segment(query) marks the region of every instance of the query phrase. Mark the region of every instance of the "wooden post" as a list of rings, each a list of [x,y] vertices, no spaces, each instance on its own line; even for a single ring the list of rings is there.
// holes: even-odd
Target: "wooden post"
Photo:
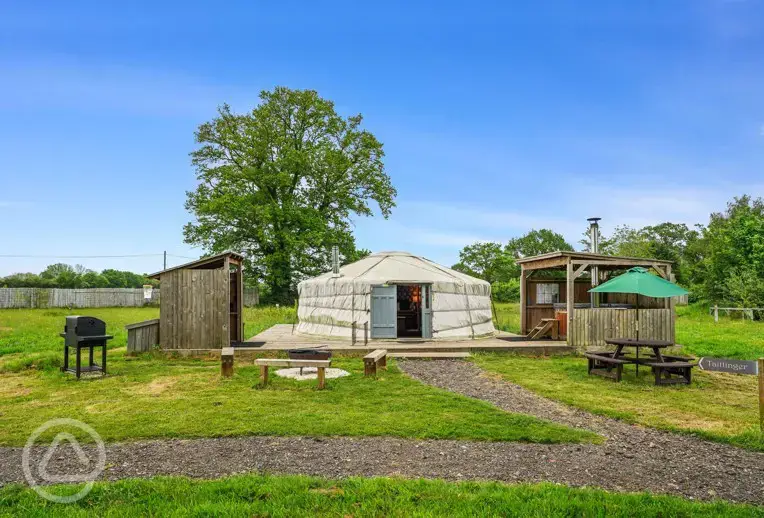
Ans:
[[[221,349],[221,375],[224,377],[231,377],[233,374],[234,352],[234,348],[230,347],[226,347]]]
[[[715,304],[713,311],[714,321],[717,322],[718,322],[719,318],[719,314],[718,309],[719,311],[718,304]]]
[[[351,345],[355,346],[356,342],[356,338],[357,332],[356,325],[356,321],[352,321],[351,338]]]
[[[368,345],[368,321],[366,322],[364,322],[364,344],[365,346]]]
[[[318,385],[318,389],[324,389],[325,387],[325,367],[318,367],[317,370]]]
[[[266,365],[261,365],[260,368],[262,384],[262,386],[267,386],[268,380],[268,366]]]
[[[527,335],[528,331],[526,323],[527,307],[527,273],[525,269],[521,265],[520,290],[520,315],[521,335]]]
[[[676,321],[676,306],[675,297],[668,297],[666,303],[667,307],[670,311],[669,319],[670,329],[669,327],[670,336],[669,340],[673,343],[677,342],[676,341],[675,323]],[[672,271],[672,267],[669,263],[665,267],[666,272],[666,276],[671,282],[675,282],[676,278]]]
[[[758,369],[759,401],[760,423],[760,431],[764,433],[764,358],[758,358]]]
[[[568,257],[566,276],[566,298],[568,326],[567,327],[567,345],[573,345],[574,339],[574,327],[573,323],[574,313],[574,299],[575,295],[574,288],[574,274],[572,261]]]

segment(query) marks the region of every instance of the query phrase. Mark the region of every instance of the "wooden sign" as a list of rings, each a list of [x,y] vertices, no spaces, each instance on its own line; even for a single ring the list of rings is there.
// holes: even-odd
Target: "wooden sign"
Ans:
[[[758,374],[757,361],[752,361],[702,357],[699,361],[698,366],[701,370],[754,375]]]

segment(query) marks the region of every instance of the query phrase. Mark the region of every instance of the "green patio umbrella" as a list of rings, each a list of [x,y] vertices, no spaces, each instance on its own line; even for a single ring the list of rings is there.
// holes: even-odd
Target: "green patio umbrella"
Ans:
[[[590,290],[589,293],[630,293],[657,298],[664,298],[689,294],[688,291],[673,283],[650,273],[647,269],[640,267],[633,267],[625,273],[614,278]],[[637,339],[639,339],[639,298],[637,295]]]

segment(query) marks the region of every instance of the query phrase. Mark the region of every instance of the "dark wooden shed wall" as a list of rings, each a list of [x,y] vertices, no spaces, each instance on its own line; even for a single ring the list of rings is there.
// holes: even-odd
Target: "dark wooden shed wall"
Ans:
[[[230,278],[228,269],[180,269],[161,273],[160,326],[161,345],[163,349],[214,349],[230,346]]]

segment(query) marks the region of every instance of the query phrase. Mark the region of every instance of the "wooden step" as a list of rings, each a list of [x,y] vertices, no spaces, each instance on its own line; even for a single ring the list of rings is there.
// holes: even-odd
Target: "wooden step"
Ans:
[[[545,318],[540,321],[538,325],[529,332],[526,336],[527,339],[532,340],[537,340],[549,335],[555,340],[557,340],[559,331],[558,328],[558,320],[551,318]]]
[[[551,329],[552,323],[543,321],[538,325],[529,333],[527,337],[532,340],[534,340],[543,336]]]
[[[389,352],[387,356],[395,358],[421,358],[444,359],[453,359],[466,358],[470,356],[470,353],[466,352]]]

